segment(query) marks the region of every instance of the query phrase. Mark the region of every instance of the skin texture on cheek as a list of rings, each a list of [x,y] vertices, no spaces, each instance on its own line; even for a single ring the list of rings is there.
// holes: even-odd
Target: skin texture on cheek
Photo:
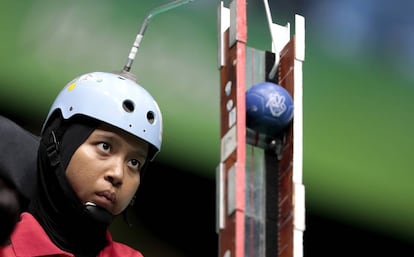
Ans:
[[[82,202],[90,201],[90,198],[94,192],[90,189],[94,189],[95,184],[99,178],[99,174],[94,170],[103,170],[99,166],[99,161],[93,161],[95,158],[91,147],[88,147],[83,144],[77,149],[72,157],[66,170],[66,174],[67,178],[73,189]]]

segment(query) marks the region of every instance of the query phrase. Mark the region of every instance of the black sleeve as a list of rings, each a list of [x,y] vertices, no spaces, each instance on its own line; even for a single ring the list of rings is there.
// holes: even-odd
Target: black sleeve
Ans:
[[[37,150],[39,143],[39,137],[26,130],[9,119],[0,115],[0,178],[6,182],[11,187],[16,189],[22,202],[22,207],[24,207],[28,202],[36,187],[36,174]]]
[[[19,219],[21,206],[20,207],[18,194],[16,190],[3,181],[1,177],[0,178],[0,237],[0,247],[9,244],[9,237],[13,231],[14,228]]]

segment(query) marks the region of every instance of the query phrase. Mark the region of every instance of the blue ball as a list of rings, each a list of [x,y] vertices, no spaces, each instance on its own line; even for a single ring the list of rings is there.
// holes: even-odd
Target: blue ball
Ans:
[[[284,88],[277,84],[269,82],[262,82],[252,86],[246,92],[246,126],[251,129],[269,136],[274,136],[284,129],[293,119],[293,99],[289,92]]]

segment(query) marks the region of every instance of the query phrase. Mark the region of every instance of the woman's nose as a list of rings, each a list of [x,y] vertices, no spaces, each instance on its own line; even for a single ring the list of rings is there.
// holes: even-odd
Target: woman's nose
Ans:
[[[110,182],[113,186],[118,187],[122,185],[123,181],[124,169],[123,165],[121,161],[116,161],[106,173],[105,175],[105,179]]]

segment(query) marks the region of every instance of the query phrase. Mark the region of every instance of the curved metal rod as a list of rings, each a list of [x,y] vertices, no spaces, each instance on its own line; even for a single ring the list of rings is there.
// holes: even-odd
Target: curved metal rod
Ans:
[[[129,72],[130,70],[143,37],[148,25],[149,21],[155,16],[159,14],[182,5],[194,1],[192,0],[177,0],[160,6],[155,8],[152,10],[150,12],[145,19],[135,40],[128,56],[128,60],[123,69],[123,71]]]

